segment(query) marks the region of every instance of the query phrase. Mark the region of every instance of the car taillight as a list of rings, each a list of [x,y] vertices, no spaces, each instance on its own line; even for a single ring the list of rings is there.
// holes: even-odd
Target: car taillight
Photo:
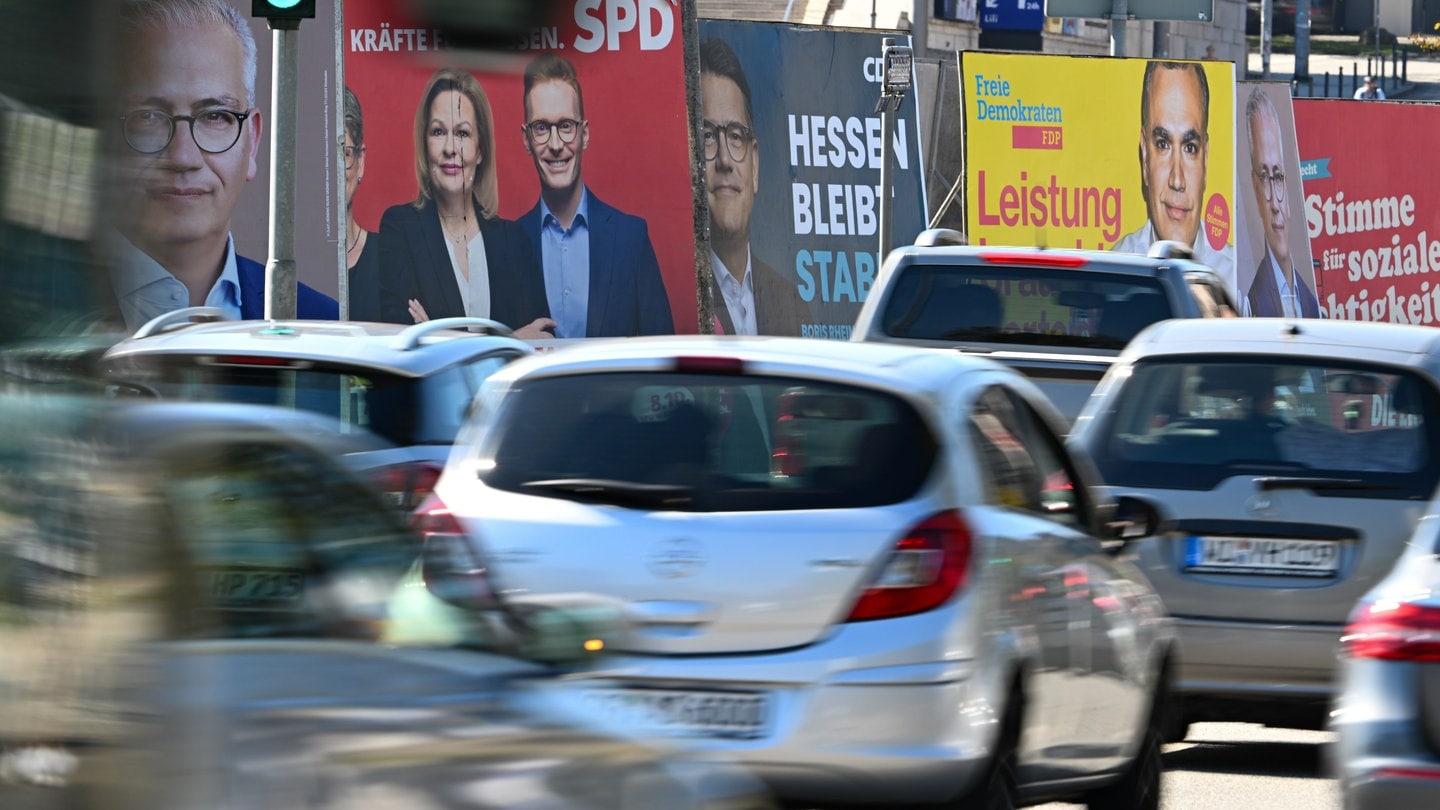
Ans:
[[[439,496],[431,493],[411,516],[411,525],[422,538],[424,546],[421,571],[427,589],[446,602],[468,608],[483,608],[493,604],[494,594],[487,565],[477,545],[467,534],[458,520]]]
[[[1393,601],[1379,601],[1360,605],[1341,638],[1343,651],[1353,658],[1362,658],[1427,662],[1440,662],[1440,608]]]
[[[958,512],[953,510],[936,514],[910,529],[895,545],[886,564],[874,581],[859,597],[846,621],[861,621],[897,617],[924,612],[942,605],[964,584],[967,575],[972,543],[971,532]]]
[[[1063,267],[1070,268],[1081,267],[1088,263],[1088,259],[1082,256],[1041,252],[1029,253],[1016,253],[982,252],[979,257],[990,264]]]
[[[442,472],[442,468],[433,464],[425,463],[405,463],[379,468],[371,472],[371,480],[381,493],[387,503],[393,507],[406,513],[413,511],[431,493]]]
[[[770,473],[775,476],[796,476],[802,474],[804,467],[804,457],[798,421],[800,404],[804,394],[797,392],[786,392],[777,399],[777,413],[772,432]]]

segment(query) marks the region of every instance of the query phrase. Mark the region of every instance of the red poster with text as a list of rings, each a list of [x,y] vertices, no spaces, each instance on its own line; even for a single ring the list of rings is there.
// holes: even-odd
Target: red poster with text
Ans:
[[[1440,158],[1431,146],[1432,134],[1440,125],[1440,107],[1425,104],[1296,99],[1294,106],[1307,227],[1315,262],[1319,301],[1324,315],[1333,318],[1433,325],[1440,323]]]
[[[635,328],[631,287],[645,287],[645,278],[631,279],[657,264],[675,333],[698,331],[694,221],[680,6],[678,0],[577,0],[563,4],[552,25],[535,29],[510,52],[482,57],[448,48],[441,34],[409,20],[395,0],[346,0],[342,36],[346,87],[354,92],[362,108],[366,167],[351,204],[360,227],[377,233],[384,211],[417,198],[417,159],[424,161],[425,144],[415,145],[416,114],[429,79],[440,68],[460,68],[477,78],[492,110],[495,132],[494,164],[498,175],[498,217],[523,223],[540,202],[540,166],[527,149],[522,73],[533,58],[549,51],[572,63],[581,91],[584,148],[578,150],[580,174],[590,205],[590,328],[594,337],[597,301],[616,303],[611,334],[638,334],[653,330]],[[619,247],[602,240],[600,232],[621,233]],[[598,284],[594,273],[603,266],[608,281]],[[602,210],[619,222],[608,231]],[[644,235],[653,249],[654,260],[645,255]]]

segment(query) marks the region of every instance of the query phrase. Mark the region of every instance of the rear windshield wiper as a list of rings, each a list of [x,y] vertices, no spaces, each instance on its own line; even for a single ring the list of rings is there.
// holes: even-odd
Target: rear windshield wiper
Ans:
[[[1353,479],[1322,477],[1262,477],[1254,480],[1261,491],[1271,491],[1287,489],[1304,489],[1316,491],[1335,490],[1395,490],[1399,487],[1357,479]]]
[[[694,487],[670,484],[651,484],[600,478],[565,478],[529,481],[520,484],[523,489],[532,489],[567,495],[582,501],[655,508],[686,506],[694,501]]]

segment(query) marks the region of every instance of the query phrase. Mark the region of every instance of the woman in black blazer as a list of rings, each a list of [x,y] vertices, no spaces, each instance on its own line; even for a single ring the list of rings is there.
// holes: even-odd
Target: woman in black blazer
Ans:
[[[520,338],[553,337],[541,268],[527,235],[517,223],[497,217],[498,193],[493,116],[487,97],[477,80],[466,71],[442,67],[431,77],[415,117],[415,164],[419,193],[413,202],[388,208],[380,219],[381,314],[384,321],[409,323],[454,316],[488,317],[511,327]]]

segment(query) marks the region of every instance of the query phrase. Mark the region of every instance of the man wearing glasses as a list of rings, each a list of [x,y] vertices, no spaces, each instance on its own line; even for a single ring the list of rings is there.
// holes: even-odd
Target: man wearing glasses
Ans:
[[[645,220],[607,205],[587,189],[581,178],[581,161],[590,139],[578,77],[572,63],[557,54],[545,53],[532,60],[525,70],[523,84],[525,122],[522,135],[527,152],[532,156],[540,184],[540,199],[519,221],[540,256],[549,307],[557,338],[612,337],[674,333],[670,305]]]
[[[122,15],[121,82],[118,151],[111,209],[118,234],[112,266],[112,283],[125,325],[132,331],[158,315],[190,306],[214,306],[236,319],[264,318],[265,274],[263,265],[236,254],[230,232],[231,216],[245,183],[254,178],[263,117],[254,104],[255,43],[246,18],[223,0],[128,0]],[[300,318],[336,319],[339,313],[335,300],[299,284],[297,306]]]
[[[759,145],[753,127],[753,112],[749,86],[738,58],[728,44],[717,38],[703,39],[700,48],[704,157],[711,246],[712,296],[716,333],[799,336],[801,324],[809,321],[809,308],[799,296],[796,281],[786,278],[754,255],[750,245],[750,219],[759,185]]]
[[[1284,154],[1279,116],[1269,96],[1256,87],[1248,97],[1245,109],[1251,161],[1251,184],[1264,230],[1266,249],[1248,293],[1249,314],[1255,316],[1282,317],[1320,317],[1317,297],[1294,266],[1287,233],[1289,215]]]

